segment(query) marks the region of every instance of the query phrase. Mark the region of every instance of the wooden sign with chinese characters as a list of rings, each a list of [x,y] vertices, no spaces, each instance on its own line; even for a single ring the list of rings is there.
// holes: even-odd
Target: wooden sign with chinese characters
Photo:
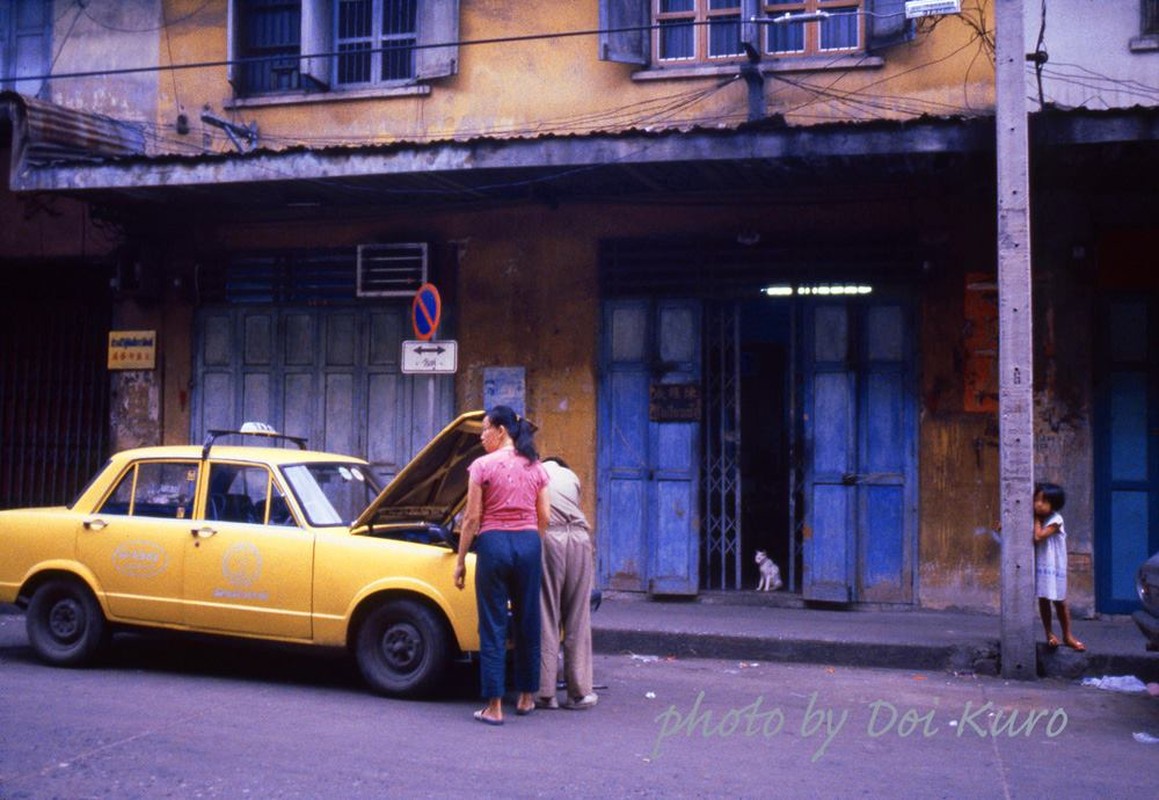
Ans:
[[[654,383],[650,385],[649,420],[656,422],[696,422],[701,420],[701,393],[699,384],[666,384]]]
[[[966,277],[964,304],[964,322],[963,341],[964,359],[963,368],[964,412],[996,413],[998,409],[998,301],[996,280],[994,274],[970,273]]]
[[[108,358],[107,369],[112,370],[151,370],[155,368],[156,342],[156,332],[151,330],[143,331],[111,331],[109,335]]]

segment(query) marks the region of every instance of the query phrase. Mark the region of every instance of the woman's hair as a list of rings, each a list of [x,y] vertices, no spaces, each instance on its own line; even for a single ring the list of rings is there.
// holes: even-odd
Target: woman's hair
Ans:
[[[1065,492],[1062,487],[1053,483],[1044,482],[1035,484],[1035,495],[1042,494],[1043,498],[1051,507],[1052,511],[1060,511],[1065,504],[1066,498]]]
[[[513,441],[515,450],[529,461],[535,463],[539,458],[533,440],[533,428],[529,422],[515,413],[509,406],[496,405],[485,414],[492,426],[503,427]]]

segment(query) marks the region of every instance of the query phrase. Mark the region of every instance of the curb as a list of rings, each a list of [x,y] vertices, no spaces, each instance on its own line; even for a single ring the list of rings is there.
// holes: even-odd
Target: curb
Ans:
[[[714,634],[692,634],[662,631],[636,631],[592,628],[593,651],[608,654],[645,654],[667,657],[826,664],[840,666],[934,671],[992,676],[1000,676],[1000,649],[998,639],[978,641],[949,646],[892,643],[838,642],[796,639],[774,639]],[[1038,677],[1073,680],[1110,675],[1133,675],[1145,682],[1159,682],[1159,660],[1142,655],[1138,656],[1047,650],[1044,644],[1038,644]]]

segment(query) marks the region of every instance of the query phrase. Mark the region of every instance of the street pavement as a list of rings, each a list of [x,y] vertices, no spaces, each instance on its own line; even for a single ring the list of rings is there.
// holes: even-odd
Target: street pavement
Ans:
[[[950,672],[622,653],[594,656],[599,706],[583,712],[538,710],[528,716],[514,715],[509,695],[504,727],[480,726],[471,716],[480,705],[474,665],[457,664],[443,693],[426,702],[378,698],[368,691],[351,659],[333,653],[196,637],[121,636],[99,664],[84,670],[46,668],[32,653],[19,615],[0,615],[0,797],[6,800],[213,800],[284,800],[479,797],[668,800],[715,798],[829,798],[1077,800],[1152,796],[1159,743],[1159,700],[1138,689],[1108,691],[1069,680],[1018,681]]]
[[[600,608],[592,615],[593,647],[598,652],[607,653],[825,664],[847,666],[930,670],[997,676],[1000,670],[1000,616],[956,611],[904,610],[888,609],[852,610],[806,607],[798,597],[784,593],[729,592],[703,593],[694,599],[650,599],[646,595],[622,592],[604,592]],[[1034,622],[1038,645],[1038,675],[1064,679],[1132,675],[1145,682],[1159,682],[1159,653],[1146,651],[1145,640],[1127,615],[1073,620],[1074,633],[1088,648],[1083,654],[1064,647],[1049,651],[1036,616]]]

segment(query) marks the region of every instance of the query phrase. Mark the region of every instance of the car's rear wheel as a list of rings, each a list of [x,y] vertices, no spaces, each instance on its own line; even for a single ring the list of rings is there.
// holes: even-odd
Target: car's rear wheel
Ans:
[[[367,683],[377,692],[395,696],[416,696],[430,693],[442,679],[451,657],[448,633],[439,615],[426,605],[412,600],[396,600],[381,604],[368,613],[358,629],[355,650],[358,665]]]
[[[90,662],[95,658],[106,638],[106,622],[98,602],[89,589],[78,581],[70,579],[55,579],[47,582],[37,589],[33,595],[26,615],[27,632],[33,649],[42,660],[58,666],[79,666]]]

